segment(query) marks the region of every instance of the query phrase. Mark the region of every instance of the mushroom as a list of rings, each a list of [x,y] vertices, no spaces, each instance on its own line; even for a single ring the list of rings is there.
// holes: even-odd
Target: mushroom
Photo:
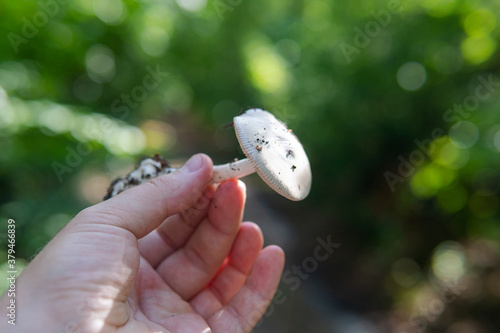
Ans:
[[[308,158],[299,140],[285,124],[263,109],[249,109],[244,113],[235,117],[233,122],[239,144],[247,158],[222,165],[214,166],[211,183],[218,183],[231,178],[240,178],[256,172],[273,189],[282,196],[295,201],[304,199],[310,192],[312,176]],[[132,187],[136,186],[153,178],[176,171],[178,168],[172,167],[157,155],[153,158],[148,158],[142,161],[138,167],[127,175],[116,179],[112,182],[104,199],[108,199]]]
[[[249,109],[244,113],[235,117],[233,122],[237,138],[242,149],[247,158],[226,164],[214,166],[211,183],[218,183],[231,178],[240,178],[256,172],[275,191],[288,199],[296,201],[304,199],[310,192],[312,177],[309,160],[299,140],[287,126],[267,111],[260,109]]]

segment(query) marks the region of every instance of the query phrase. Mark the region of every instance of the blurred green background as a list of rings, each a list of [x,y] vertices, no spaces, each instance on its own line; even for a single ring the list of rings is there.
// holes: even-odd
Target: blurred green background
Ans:
[[[28,262],[78,211],[101,200],[111,179],[129,172],[140,159],[158,152],[177,166],[197,151],[209,154],[217,164],[242,156],[232,128],[224,128],[241,109],[259,107],[269,110],[289,125],[303,142],[313,169],[313,185],[311,195],[303,202],[290,202],[274,193],[255,175],[246,178],[249,198],[244,218],[261,224],[267,244],[276,243],[285,249],[287,260],[279,296],[254,332],[431,332],[464,333],[498,332],[500,325],[500,218],[499,214],[500,160],[500,54],[498,50],[500,2],[492,0],[347,1],[181,0],[45,0],[39,1],[0,1],[0,268],[0,290],[6,289],[7,219],[16,219],[18,268]],[[326,260],[311,259],[320,238],[340,244]]]

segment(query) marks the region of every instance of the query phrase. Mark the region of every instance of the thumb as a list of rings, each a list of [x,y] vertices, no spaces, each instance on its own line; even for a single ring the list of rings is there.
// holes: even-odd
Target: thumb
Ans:
[[[75,219],[75,223],[98,224],[118,226],[132,232],[138,239],[143,237],[155,229],[168,217],[178,213],[194,205],[202,195],[212,176],[213,163],[207,155],[197,154],[190,158],[179,170],[169,174],[155,178],[139,186],[129,189],[110,199],[85,209],[79,213]]]

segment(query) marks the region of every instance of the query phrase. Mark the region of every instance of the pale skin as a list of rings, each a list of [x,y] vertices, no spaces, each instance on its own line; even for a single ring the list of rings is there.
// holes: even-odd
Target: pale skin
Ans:
[[[245,198],[245,185],[233,178],[218,185],[209,185],[213,164],[208,156],[200,154],[191,158],[180,170],[126,191],[113,198],[83,210],[60,232],[52,239],[23,272],[16,283],[16,326],[8,325],[6,316],[0,320],[0,332],[132,332],[206,333],[211,332],[250,332],[267,308],[278,286],[284,263],[284,253],[278,246],[269,246],[263,249],[263,236],[257,224],[242,221]],[[5,294],[0,301],[0,308],[5,310],[10,299]]]

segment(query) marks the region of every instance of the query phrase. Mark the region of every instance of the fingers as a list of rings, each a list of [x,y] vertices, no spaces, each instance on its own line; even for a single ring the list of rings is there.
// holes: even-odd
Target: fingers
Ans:
[[[150,264],[154,268],[168,256],[184,245],[198,225],[207,215],[210,203],[214,196],[217,186],[212,184],[207,187],[204,194],[199,199],[195,205],[187,210],[169,217],[159,227],[149,234],[139,240],[139,249],[140,253]]]
[[[217,272],[227,256],[237,234],[242,218],[245,199],[245,185],[239,181],[232,179],[220,184],[210,205],[208,214],[191,236],[185,246],[167,258],[158,266],[157,270],[162,277],[172,288],[176,292],[180,294],[183,299],[190,299],[207,285]]]
[[[255,325],[265,312],[276,291],[282,272],[284,264],[284,254],[282,249],[276,246],[268,246],[261,251],[245,284],[233,298],[230,302],[212,315],[206,319],[208,323],[214,333],[223,332],[237,332],[239,333],[250,332]]]
[[[263,243],[263,237],[260,229],[255,223],[247,222],[242,224],[227,260],[217,275],[207,288],[194,297],[190,302],[195,311],[205,318],[209,317],[223,306],[227,304],[230,300],[244,284],[251,269],[261,250]]]
[[[132,232],[137,238],[141,238],[157,228],[167,217],[186,210],[197,202],[202,195],[211,177],[213,165],[211,160],[207,155],[199,154],[188,160],[180,170],[167,175],[155,178],[148,182],[134,188],[127,190],[113,198],[83,210],[75,219],[75,223],[92,223],[116,226]]]

